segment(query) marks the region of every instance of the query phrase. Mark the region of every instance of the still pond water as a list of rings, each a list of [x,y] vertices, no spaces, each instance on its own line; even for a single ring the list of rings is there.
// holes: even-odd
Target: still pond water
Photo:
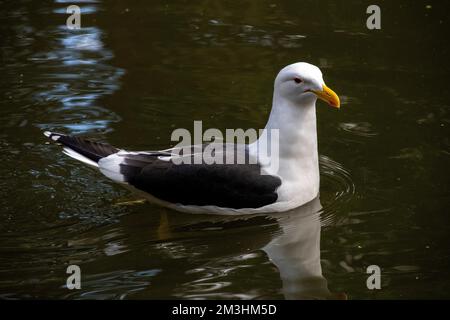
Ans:
[[[140,299],[169,298],[230,298],[234,299],[335,298],[363,299],[450,298],[450,226],[449,222],[450,94],[447,83],[450,76],[447,11],[442,2],[416,1],[377,2],[382,9],[382,30],[369,31],[366,27],[368,1],[255,1],[69,1],[3,1],[0,6],[0,146],[0,298]],[[193,128],[193,120],[202,120],[205,128],[263,128],[270,110],[273,79],[280,68],[296,61],[308,61],[321,67],[326,81],[341,97],[341,111],[318,104],[318,131],[321,160],[321,198],[288,214],[236,217],[182,214],[138,201],[136,197],[92,170],[63,155],[58,147],[46,144],[43,129],[90,136],[127,149],[156,149],[171,146],[170,135],[175,128]],[[76,3],[82,8],[82,29],[71,31],[65,27],[67,5]],[[82,289],[65,289],[66,269],[72,263],[82,267]],[[379,265],[382,274],[380,290],[369,290],[366,285],[368,265]]]

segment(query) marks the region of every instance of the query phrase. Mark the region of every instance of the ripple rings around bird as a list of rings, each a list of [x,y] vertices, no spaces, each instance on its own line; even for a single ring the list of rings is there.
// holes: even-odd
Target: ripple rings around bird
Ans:
[[[352,200],[356,192],[356,188],[349,171],[341,164],[324,155],[320,155],[319,163],[321,175],[321,200],[323,206],[321,216],[322,224],[327,225],[335,223],[339,220],[337,213],[342,211],[342,207],[343,207]]]

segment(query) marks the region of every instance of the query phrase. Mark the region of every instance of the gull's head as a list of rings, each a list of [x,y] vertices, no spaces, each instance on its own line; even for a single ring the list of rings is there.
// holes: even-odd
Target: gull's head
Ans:
[[[325,101],[331,106],[338,108],[340,107],[340,100],[336,93],[325,85],[322,74],[319,68],[309,63],[300,62],[289,65],[282,69],[278,74],[275,80],[275,92],[283,98],[287,99],[296,104],[300,105],[304,105],[310,102],[314,102],[318,98]]]

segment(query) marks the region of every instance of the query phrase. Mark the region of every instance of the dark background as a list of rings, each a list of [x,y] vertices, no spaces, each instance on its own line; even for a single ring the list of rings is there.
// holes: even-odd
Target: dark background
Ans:
[[[367,30],[366,25],[368,1],[108,1],[76,2],[82,9],[81,31],[67,31],[65,8],[73,2],[16,0],[0,3],[0,151],[0,298],[284,298],[279,272],[260,249],[283,232],[277,216],[217,221],[209,217],[195,218],[147,204],[128,204],[135,197],[99,174],[62,155],[57,147],[46,144],[42,131],[47,129],[90,136],[127,149],[156,149],[171,146],[170,135],[175,128],[192,129],[194,120],[203,120],[203,128],[263,128],[270,110],[273,81],[279,69],[292,62],[307,61],[321,67],[325,81],[341,96],[342,106],[340,112],[318,103],[318,130],[322,172],[321,200],[322,204],[321,257],[323,275],[331,292],[345,292],[350,299],[393,298],[450,298],[450,262],[449,191],[450,119],[448,5],[445,1],[376,1],[381,8],[382,30]],[[83,271],[83,286],[78,292],[64,289],[67,265],[79,264]],[[370,291],[365,287],[367,265],[378,264],[382,270],[382,290]]]

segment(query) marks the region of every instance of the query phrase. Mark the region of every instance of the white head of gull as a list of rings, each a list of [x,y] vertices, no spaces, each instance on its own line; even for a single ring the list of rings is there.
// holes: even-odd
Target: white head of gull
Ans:
[[[150,201],[179,211],[195,213],[240,214],[283,212],[300,206],[312,200],[318,195],[320,179],[316,124],[316,99],[320,99],[339,109],[340,103],[338,96],[325,85],[321,71],[316,66],[306,63],[296,63],[283,68],[275,78],[272,109],[266,126],[260,139],[244,148],[251,158],[258,158],[258,163],[233,164],[187,163],[177,164],[175,159],[180,159],[180,155],[173,153],[174,148],[158,151],[128,151],[116,148],[108,144],[96,142],[82,138],[47,131],[43,133],[52,140],[63,145],[65,154],[79,161],[97,168],[108,178],[138,192]],[[183,159],[195,157],[188,152],[183,154]],[[279,139],[270,139],[276,131]],[[268,154],[260,150],[269,150]],[[275,161],[278,165],[272,166]],[[277,153],[272,151],[278,149]]]
[[[262,163],[272,163],[264,167],[266,173],[281,177],[282,183],[277,191],[278,198],[276,211],[283,211],[297,207],[310,201],[318,195],[320,182],[319,163],[316,120],[316,102],[318,98],[326,102],[333,107],[340,108],[340,101],[336,93],[326,86],[320,68],[308,63],[301,62],[286,66],[278,74],[275,80],[274,87],[272,109],[265,130],[264,138],[249,146],[252,153],[262,159]],[[280,136],[275,140],[278,150],[277,159],[267,159],[267,153],[260,150],[273,150],[271,135],[275,128]],[[278,161],[278,165],[273,167],[273,160]]]

